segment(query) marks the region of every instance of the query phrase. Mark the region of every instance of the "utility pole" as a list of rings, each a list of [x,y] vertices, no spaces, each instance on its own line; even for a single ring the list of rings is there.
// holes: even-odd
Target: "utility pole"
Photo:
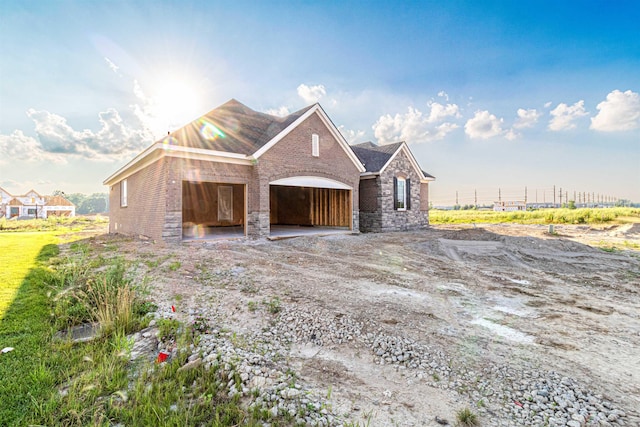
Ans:
[[[455,203],[457,207],[459,205],[458,200],[458,191],[456,191],[456,203]]]
[[[501,202],[501,190],[499,187],[498,191],[499,197],[498,196],[498,201]]]
[[[474,190],[474,205],[477,210],[477,190]]]
[[[525,206],[526,208],[527,198],[527,188],[525,185],[524,200]]]
[[[568,191],[565,190],[565,203],[567,203],[568,205],[569,200],[568,195]]]
[[[556,187],[554,184],[553,189],[553,206],[554,208],[557,207],[556,204]]]
[[[560,188],[559,195],[560,207],[562,207],[562,196],[563,196],[562,192],[562,188]]]

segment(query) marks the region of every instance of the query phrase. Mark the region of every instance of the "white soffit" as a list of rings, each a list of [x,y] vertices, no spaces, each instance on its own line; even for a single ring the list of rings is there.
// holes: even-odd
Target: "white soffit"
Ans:
[[[277,180],[270,182],[270,185],[290,186],[301,187],[327,188],[332,189],[337,189],[352,190],[352,187],[338,181],[322,177],[308,176],[297,176]]]

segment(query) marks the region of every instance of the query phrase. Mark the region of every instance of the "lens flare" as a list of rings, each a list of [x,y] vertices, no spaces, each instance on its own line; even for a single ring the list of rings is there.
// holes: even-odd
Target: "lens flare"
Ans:
[[[205,119],[200,119],[200,132],[203,137],[207,140],[214,140],[218,138],[224,138],[225,134],[217,127]]]
[[[166,137],[165,137],[162,142],[163,146],[163,149],[167,150],[168,149],[172,146],[176,146],[179,144],[178,143],[177,139],[170,135]]]

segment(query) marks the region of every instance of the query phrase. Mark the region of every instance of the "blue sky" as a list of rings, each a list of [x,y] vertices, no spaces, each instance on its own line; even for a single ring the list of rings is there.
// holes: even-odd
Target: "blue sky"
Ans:
[[[15,194],[28,191],[103,192],[102,181],[150,143],[234,97],[256,110],[280,115],[318,101],[350,142],[406,140],[424,169],[437,177],[430,194],[434,204],[453,204],[457,190],[460,204],[497,200],[499,188],[503,198],[523,199],[526,186],[529,200],[551,201],[554,185],[573,198],[573,191],[640,201],[640,3],[636,1],[537,1],[305,2],[17,1],[0,0],[0,186]]]

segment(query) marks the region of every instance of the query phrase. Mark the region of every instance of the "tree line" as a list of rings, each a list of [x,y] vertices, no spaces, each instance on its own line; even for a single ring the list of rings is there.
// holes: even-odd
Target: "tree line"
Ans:
[[[76,206],[76,214],[97,214],[108,213],[108,193],[95,193],[88,195],[80,193],[75,193],[67,194],[60,190],[55,190],[52,195],[60,195],[64,197]]]

